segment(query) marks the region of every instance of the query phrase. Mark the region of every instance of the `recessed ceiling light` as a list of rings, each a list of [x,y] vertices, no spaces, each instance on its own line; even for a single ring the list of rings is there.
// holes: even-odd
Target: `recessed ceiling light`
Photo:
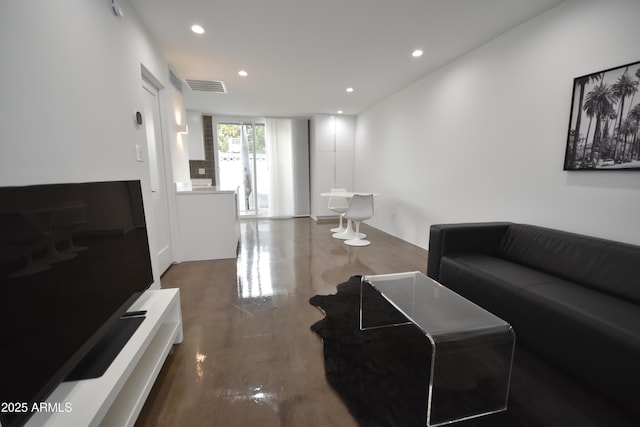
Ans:
[[[412,56],[418,58],[416,57],[421,57],[423,55],[423,51],[419,49],[417,49],[412,52]]]
[[[240,70],[238,73],[239,76],[244,77],[248,76],[248,72],[244,70]]]
[[[338,109],[337,114],[343,114],[343,110],[339,110]]]
[[[349,88],[346,88],[346,92],[350,93],[354,91],[355,90],[351,87],[347,87]]]
[[[199,25],[196,24],[191,27],[192,32],[196,33],[197,34],[203,34],[205,31],[203,27]]]

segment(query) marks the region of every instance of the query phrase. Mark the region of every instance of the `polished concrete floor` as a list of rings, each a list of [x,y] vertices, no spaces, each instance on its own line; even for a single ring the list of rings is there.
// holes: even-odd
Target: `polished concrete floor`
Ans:
[[[172,266],[162,278],[162,288],[180,288],[184,334],[184,343],[174,346],[135,426],[145,426],[264,426],[333,426],[348,427],[358,425],[325,379],[321,341],[309,328],[324,315],[307,301],[314,295],[336,293],[336,286],[353,275],[389,273],[407,271],[426,271],[427,251],[365,225],[361,229],[373,243],[366,247],[350,247],[331,237],[330,229],[337,224],[318,223],[308,218],[242,221],[240,251],[237,259],[187,262]]]

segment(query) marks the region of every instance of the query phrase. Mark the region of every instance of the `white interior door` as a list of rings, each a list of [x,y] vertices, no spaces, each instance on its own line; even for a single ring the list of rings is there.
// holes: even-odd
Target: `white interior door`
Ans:
[[[150,240],[151,250],[157,257],[160,275],[171,265],[172,261],[171,239],[168,198],[166,184],[166,174],[159,99],[157,88],[144,78],[142,86],[144,102],[144,119],[147,141],[148,160],[151,176],[151,211],[148,215],[152,222],[148,227],[152,236]]]

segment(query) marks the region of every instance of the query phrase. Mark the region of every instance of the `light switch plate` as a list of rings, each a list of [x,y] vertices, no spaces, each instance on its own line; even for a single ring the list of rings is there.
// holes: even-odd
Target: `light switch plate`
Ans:
[[[142,147],[140,144],[136,144],[136,158],[138,162],[143,162],[143,154]]]

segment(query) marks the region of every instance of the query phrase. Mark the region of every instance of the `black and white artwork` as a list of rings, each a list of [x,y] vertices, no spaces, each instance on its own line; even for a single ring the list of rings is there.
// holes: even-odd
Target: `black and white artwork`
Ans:
[[[564,170],[640,170],[640,93],[638,93],[640,78],[640,61],[630,64],[574,78],[572,103],[564,166]]]

